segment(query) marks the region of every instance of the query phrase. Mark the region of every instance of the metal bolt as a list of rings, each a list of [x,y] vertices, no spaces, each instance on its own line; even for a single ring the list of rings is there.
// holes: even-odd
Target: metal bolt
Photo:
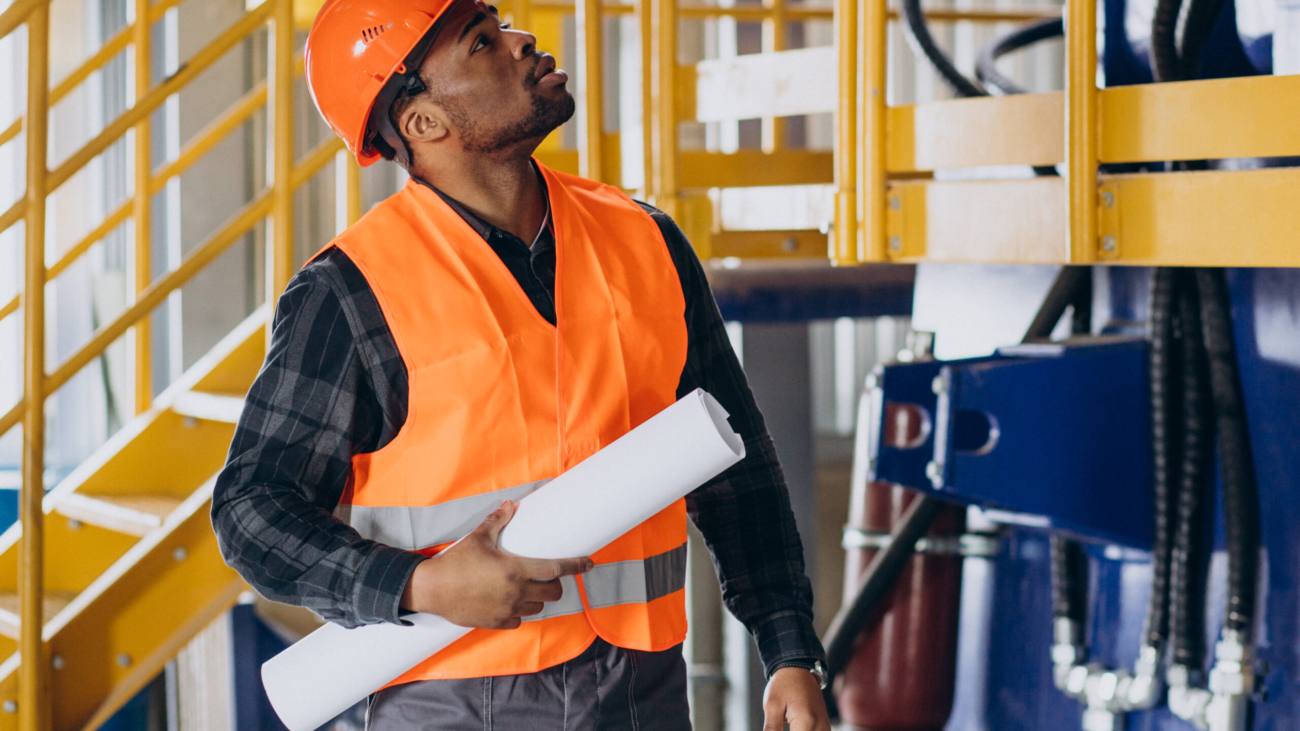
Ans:
[[[936,461],[931,461],[927,463],[925,470],[926,475],[932,482],[940,480],[942,476],[942,465]]]
[[[937,395],[944,395],[948,390],[949,386],[947,378],[942,375],[937,375],[932,381],[931,388],[933,393]]]
[[[79,530],[83,525],[81,521],[73,518],[68,518],[68,528],[71,530]]]
[[[187,429],[193,429],[197,428],[198,424],[198,420],[196,418],[189,416],[183,417],[183,426]]]
[[[116,659],[116,664],[123,668],[130,667],[133,661],[131,655],[124,653],[118,655]]]
[[[172,555],[173,559],[178,562],[182,561],[186,559],[188,555],[187,550],[183,547],[177,547],[173,550]]]
[[[59,655],[53,655],[51,658],[51,664],[54,670],[61,670],[64,666],[64,659]]]
[[[834,224],[832,220],[826,219],[819,224],[819,230],[821,234],[828,235],[834,230]]]
[[[1115,198],[1113,192],[1107,191],[1102,191],[1101,197],[1103,205],[1107,208],[1112,208],[1115,203]]]
[[[1102,247],[1105,252],[1110,253],[1114,253],[1117,247],[1115,236],[1108,235],[1103,237],[1102,242]]]
[[[897,196],[891,196],[889,200],[889,205],[890,209],[896,211],[901,209],[901,199]]]
[[[16,700],[9,699],[4,701],[3,705],[3,709],[6,713],[13,714],[17,712],[18,706]]]
[[[897,236],[890,236],[889,239],[889,247],[891,251],[897,252],[901,250],[901,238]]]
[[[795,252],[798,248],[798,240],[793,237],[787,237],[782,242],[782,249],[787,252]]]

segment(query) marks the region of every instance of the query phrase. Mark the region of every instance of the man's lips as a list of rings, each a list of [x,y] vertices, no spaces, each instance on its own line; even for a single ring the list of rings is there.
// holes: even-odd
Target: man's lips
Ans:
[[[543,54],[537,65],[534,77],[536,82],[540,82],[552,76],[554,81],[561,83],[565,82],[568,78],[567,73],[562,70],[556,68],[556,62],[553,56],[547,54]]]

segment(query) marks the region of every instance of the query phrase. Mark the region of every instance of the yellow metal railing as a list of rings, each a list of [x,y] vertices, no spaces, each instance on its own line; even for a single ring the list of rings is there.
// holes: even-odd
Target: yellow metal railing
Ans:
[[[0,231],[25,220],[26,260],[23,293],[0,305],[0,319],[24,309],[24,398],[0,417],[0,435],[22,422],[24,430],[20,518],[23,529],[20,550],[20,626],[19,721],[23,731],[45,731],[50,721],[48,662],[43,639],[44,402],[130,329],[135,331],[136,411],[147,410],[151,397],[148,314],[262,220],[270,217],[272,262],[266,293],[271,301],[285,288],[293,267],[293,192],[334,159],[346,165],[346,213],[349,223],[360,215],[360,177],[355,163],[344,153],[341,141],[332,137],[294,164],[293,87],[303,65],[294,56],[293,0],[270,0],[251,10],[157,86],[150,83],[150,28],[180,0],[134,0],[135,21],[114,36],[52,89],[48,78],[50,46],[48,0],[19,0],[0,14],[0,37],[26,23],[29,38],[27,113],[0,132],[0,145],[26,131],[27,167],[25,195],[0,214]],[[149,200],[268,103],[272,164],[271,183],[169,272],[151,279]],[[51,372],[45,372],[45,287],[128,218],[133,220],[135,298],[121,314],[95,331],[88,342]],[[150,114],[236,45],[270,23],[269,80],[261,82],[193,137],[176,158],[155,169],[150,158]],[[137,138],[133,194],[46,268],[44,223],[47,197],[130,130]],[[136,98],[133,105],[82,147],[50,170],[46,157],[49,108],[128,47],[134,52]]]

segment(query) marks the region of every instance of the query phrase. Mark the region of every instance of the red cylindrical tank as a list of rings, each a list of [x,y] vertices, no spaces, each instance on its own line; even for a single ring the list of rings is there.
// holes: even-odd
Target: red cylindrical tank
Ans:
[[[843,673],[837,699],[842,720],[848,727],[872,731],[941,731],[953,708],[961,585],[962,557],[951,553],[919,553],[913,556],[873,617]],[[869,483],[854,490],[850,510],[850,527],[870,533],[886,533],[918,493],[887,483]],[[846,601],[850,601],[860,584],[860,577],[878,548],[849,549],[846,558]],[[954,506],[943,508],[928,534],[931,538],[955,538],[964,532],[965,508]]]

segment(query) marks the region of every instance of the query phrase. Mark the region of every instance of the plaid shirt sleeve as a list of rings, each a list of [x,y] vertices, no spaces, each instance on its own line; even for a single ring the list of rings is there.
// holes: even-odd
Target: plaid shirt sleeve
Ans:
[[[324,618],[348,627],[377,622],[397,622],[400,596],[421,555],[367,540],[331,515],[349,479],[352,455],[373,451],[393,437],[406,418],[406,372],[374,297],[360,272],[343,253],[335,248],[297,274],[277,304],[268,356],[247,397],[224,468],[215,483],[211,515],[223,556],[250,584],[270,600],[309,607]]]
[[[729,413],[731,426],[744,438],[746,458],[687,496],[687,511],[705,539],[720,579],[724,602],[733,615],[745,625],[754,638],[767,675],[792,662],[824,660],[824,651],[812,625],[812,586],[805,573],[803,551],[784,478],[773,443],[731,343],[701,265],[686,237],[666,214],[651,210],[665,237],[682,281],[689,338],[687,359],[678,389],[678,398],[698,387],[710,392]]]

